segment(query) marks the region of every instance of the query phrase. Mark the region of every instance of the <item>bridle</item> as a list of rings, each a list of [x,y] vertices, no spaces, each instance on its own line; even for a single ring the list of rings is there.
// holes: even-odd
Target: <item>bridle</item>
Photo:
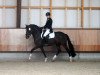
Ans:
[[[26,27],[26,38],[31,36],[32,32],[30,29],[29,31]]]

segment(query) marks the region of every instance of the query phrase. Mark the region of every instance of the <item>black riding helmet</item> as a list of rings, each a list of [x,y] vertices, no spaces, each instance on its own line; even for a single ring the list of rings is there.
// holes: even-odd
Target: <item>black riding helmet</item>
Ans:
[[[46,16],[50,16],[50,12],[48,12],[47,11]]]

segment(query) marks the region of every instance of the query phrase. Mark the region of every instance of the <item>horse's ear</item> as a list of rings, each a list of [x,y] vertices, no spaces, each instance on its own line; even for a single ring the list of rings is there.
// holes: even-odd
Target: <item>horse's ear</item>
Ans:
[[[25,26],[28,27],[28,25]]]

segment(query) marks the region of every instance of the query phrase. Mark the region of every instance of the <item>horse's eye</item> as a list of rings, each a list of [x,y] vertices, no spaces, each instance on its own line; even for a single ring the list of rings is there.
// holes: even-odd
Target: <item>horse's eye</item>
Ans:
[[[30,32],[31,28],[29,28],[29,30]]]

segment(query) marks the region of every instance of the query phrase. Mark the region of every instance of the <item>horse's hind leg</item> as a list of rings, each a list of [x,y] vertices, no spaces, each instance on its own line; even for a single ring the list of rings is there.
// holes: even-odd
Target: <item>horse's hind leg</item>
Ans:
[[[57,44],[56,48],[57,46],[57,52],[52,59],[52,61],[56,61],[55,60],[61,51],[60,45],[59,47]]]
[[[69,55],[70,62],[74,61],[72,59],[72,57],[70,51],[67,46],[68,45],[63,45],[63,46],[66,50]]]
[[[35,47],[31,50],[29,57],[29,61],[31,59],[33,51],[38,48],[37,46]]]
[[[45,58],[45,62],[47,62],[47,57],[43,48],[42,46],[41,48],[40,48]]]

